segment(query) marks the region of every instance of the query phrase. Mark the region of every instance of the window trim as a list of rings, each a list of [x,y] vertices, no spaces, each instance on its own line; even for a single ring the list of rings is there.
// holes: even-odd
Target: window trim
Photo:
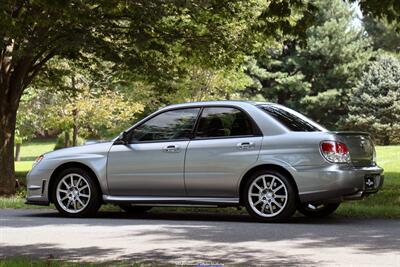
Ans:
[[[214,105],[203,105],[199,104],[201,105],[197,105],[186,107],[177,107],[171,108],[164,110],[157,111],[133,127],[127,130],[127,135],[130,140],[132,132],[138,127],[139,127],[151,119],[166,112],[185,109],[199,109],[194,126],[191,133],[189,138],[181,139],[157,140],[145,141],[141,141],[133,142],[129,141],[128,144],[135,144],[158,143],[163,143],[185,141],[210,140],[217,139],[234,139],[241,138],[258,137],[263,136],[263,134],[259,127],[250,114],[245,110],[239,106],[231,105],[218,104]],[[237,136],[208,137],[196,137],[195,134],[197,130],[198,124],[202,114],[205,108],[234,108],[243,112],[249,119],[252,125],[253,135]]]
[[[255,121],[254,120],[248,112],[240,107],[232,105],[206,105],[202,107],[202,108],[197,119],[194,131],[192,137],[191,141],[202,140],[226,139],[234,139],[241,138],[258,137],[263,136],[262,132]],[[240,111],[244,113],[250,121],[252,129],[253,134],[251,135],[245,135],[229,136],[207,137],[197,137],[196,135],[198,128],[198,124],[205,108],[232,108]]]
[[[157,112],[154,113],[144,120],[137,125],[128,130],[128,137],[129,141],[128,144],[134,144],[155,143],[164,143],[171,142],[184,141],[188,141],[192,139],[192,138],[197,121],[202,110],[202,106],[195,106],[191,107],[181,107],[173,108],[165,110],[161,110]],[[189,138],[176,139],[158,140],[139,141],[133,142],[130,140],[132,135],[133,131],[139,127],[157,116],[167,112],[179,110],[183,110],[185,109],[199,109],[197,114],[195,118],[195,122],[193,127],[192,128]]]
[[[281,105],[271,104],[258,104],[260,105],[256,105],[256,107],[263,111],[266,114],[282,126],[286,128],[288,131],[293,132],[322,132],[327,131],[324,126],[323,126],[309,118],[303,114],[297,111]],[[294,116],[304,121],[319,130],[316,131],[297,131],[292,129],[283,123],[277,118],[263,108],[268,106],[269,107],[274,107],[289,113]],[[300,114],[301,116],[299,116],[290,112],[290,111],[285,110],[285,108],[291,110]],[[308,121],[307,120],[311,120],[311,123]],[[301,117],[302,115],[305,119]],[[283,108],[279,107],[282,106]]]

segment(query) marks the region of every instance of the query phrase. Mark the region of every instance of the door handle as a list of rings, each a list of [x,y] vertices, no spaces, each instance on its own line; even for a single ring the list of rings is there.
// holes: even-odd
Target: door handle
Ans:
[[[245,150],[254,148],[255,147],[253,142],[244,142],[237,144],[237,148],[241,150]]]
[[[165,147],[164,146],[163,151],[167,152],[172,153],[176,152],[175,153],[180,151],[179,146],[175,145],[169,145]]]

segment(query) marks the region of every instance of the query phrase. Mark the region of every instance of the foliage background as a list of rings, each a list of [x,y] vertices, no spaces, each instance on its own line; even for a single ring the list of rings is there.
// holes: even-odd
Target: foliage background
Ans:
[[[200,54],[186,57],[180,54],[183,42],[165,43],[169,51],[167,56],[153,51],[144,54],[158,57],[154,63],[162,69],[155,69],[149,66],[138,66],[143,71],[120,69],[117,62],[100,60],[94,54],[86,54],[77,60],[58,57],[51,59],[45,69],[23,95],[18,115],[16,141],[21,142],[37,136],[52,136],[76,128],[79,136],[90,139],[102,139],[114,136],[141,118],[162,106],[174,103],[193,101],[233,99],[267,101],[279,103],[298,110],[332,130],[359,130],[371,132],[378,144],[396,144],[400,143],[399,116],[399,61],[400,37],[396,22],[384,17],[376,19],[370,15],[360,18],[356,5],[337,0],[329,1],[315,1],[313,7],[315,11],[312,24],[306,28],[303,35],[294,35],[289,26],[296,27],[305,16],[301,8],[292,8],[287,27],[276,31],[275,38],[263,40],[243,24],[250,19],[255,19],[254,13],[261,12],[262,5],[255,1],[235,7],[242,13],[228,25],[215,30],[230,34],[226,41],[234,45],[233,38],[243,35],[255,39],[252,43],[241,40],[241,45],[252,45],[245,53],[233,53],[229,58],[217,62],[213,50],[202,51],[210,55],[208,64]],[[177,23],[183,27],[189,27],[190,21],[183,22],[183,14],[164,23]],[[202,28],[195,28],[197,34]]]

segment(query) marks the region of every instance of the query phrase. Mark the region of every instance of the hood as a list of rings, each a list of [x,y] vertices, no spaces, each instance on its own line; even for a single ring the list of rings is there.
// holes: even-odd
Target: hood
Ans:
[[[86,154],[99,154],[103,155],[107,153],[110,149],[113,143],[114,142],[108,141],[105,142],[101,141],[102,142],[88,144],[80,146],[65,148],[45,153],[45,158],[61,158],[67,156],[71,157],[72,156],[80,157]]]

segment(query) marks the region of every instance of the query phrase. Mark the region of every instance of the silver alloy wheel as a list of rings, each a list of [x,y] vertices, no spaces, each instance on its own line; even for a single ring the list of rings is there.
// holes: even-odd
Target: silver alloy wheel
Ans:
[[[277,215],[283,211],[287,203],[288,197],[287,189],[283,181],[278,177],[274,175],[270,174],[266,174],[258,177],[252,182],[249,188],[248,193],[248,200],[250,205],[254,212],[263,217],[273,217]]]
[[[62,209],[69,213],[78,213],[87,207],[91,196],[91,192],[89,184],[86,178],[79,174],[75,173],[71,173],[63,177],[59,182],[57,186],[56,193],[56,197],[58,203]]]

